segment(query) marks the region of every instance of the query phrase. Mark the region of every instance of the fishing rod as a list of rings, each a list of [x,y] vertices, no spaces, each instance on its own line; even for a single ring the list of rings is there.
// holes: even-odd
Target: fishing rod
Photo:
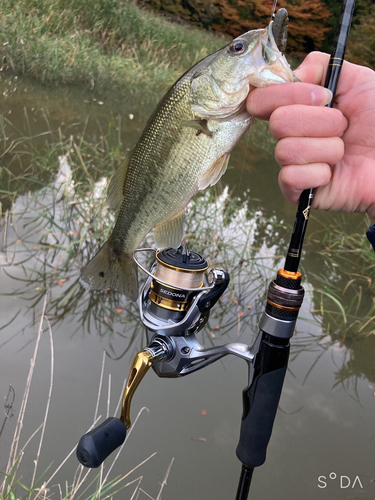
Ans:
[[[244,409],[237,455],[243,465],[239,482],[236,500],[247,500],[254,468],[264,463],[268,444],[270,438],[286,372],[289,354],[289,339],[286,333],[287,329],[292,337],[299,310],[302,304],[304,293],[301,283],[302,276],[298,269],[306,230],[315,189],[307,189],[302,192],[297,210],[292,234],[283,270],[279,269],[276,279],[269,285],[266,308],[259,326],[262,333],[261,345],[254,362],[254,375],[248,388],[243,391],[243,401]],[[332,107],[344,58],[347,40],[354,11],[355,0],[344,0],[326,76],[325,85],[332,93],[332,99],[327,107]]]
[[[204,274],[209,270],[205,258],[183,246],[157,251],[153,249],[140,249],[135,251],[133,257],[136,263],[148,276],[139,298],[140,317],[146,329],[147,345],[133,358],[123,395],[120,417],[110,417],[97,427],[91,430],[80,439],[76,451],[77,457],[82,465],[92,468],[99,467],[112,452],[124,443],[127,432],[131,425],[130,411],[132,398],[141,381],[151,367],[159,377],[175,378],[187,375],[205,367],[223,357],[230,354],[245,360],[248,365],[248,383],[243,392],[243,413],[236,455],[242,463],[241,475],[235,500],[247,500],[254,468],[264,463],[285,376],[289,354],[289,341],[293,334],[295,325],[304,294],[298,267],[285,264],[285,268],[278,271],[277,277],[269,286],[265,311],[259,324],[259,332],[253,345],[233,343],[207,348],[200,344],[197,336],[207,321],[210,311],[223,294],[229,283],[229,274],[223,269],[210,269],[205,285]],[[329,68],[329,87],[334,93],[343,59],[354,3],[346,0],[340,22],[340,26]],[[307,222],[312,198],[309,194],[306,203],[305,196],[301,197],[287,259],[292,257],[292,249],[297,249],[299,258],[307,224],[301,225],[301,215]],[[138,260],[138,252],[155,252],[155,261],[150,271],[143,267]],[[276,26],[283,26],[286,9],[279,9],[275,16]]]
[[[344,0],[340,17],[338,22],[338,26],[333,49],[328,66],[325,83],[324,87],[332,91],[333,96],[331,101],[326,107],[333,107],[334,96],[336,91],[346,49],[346,43],[349,32],[355,5],[355,0]],[[303,191],[300,197],[299,204],[297,209],[293,231],[284,267],[284,271],[295,273],[297,272],[301,256],[302,248],[310,211],[312,201],[315,189],[311,188]]]

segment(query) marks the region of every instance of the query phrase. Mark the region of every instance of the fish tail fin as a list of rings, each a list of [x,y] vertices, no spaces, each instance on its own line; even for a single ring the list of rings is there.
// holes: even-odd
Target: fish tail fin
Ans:
[[[133,259],[132,254],[119,254],[111,248],[110,239],[105,243],[87,265],[81,275],[79,280],[82,286],[89,290],[99,290],[107,288],[114,288],[125,294],[130,300],[135,301],[138,296],[138,282],[137,267]]]

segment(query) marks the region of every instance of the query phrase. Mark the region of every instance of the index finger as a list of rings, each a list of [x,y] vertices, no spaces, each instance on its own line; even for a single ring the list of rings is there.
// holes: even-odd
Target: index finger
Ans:
[[[253,90],[249,93],[246,104],[247,110],[251,115],[264,120],[268,120],[270,116],[276,108],[296,104],[323,106],[329,103],[332,98],[332,93],[323,87],[309,83],[288,83],[259,88]]]
[[[329,62],[329,55],[321,52],[313,52],[308,54],[300,66],[296,69],[295,74],[304,84],[289,83],[262,88],[251,91],[247,99],[247,108],[249,113],[254,116],[261,119],[268,120],[273,111],[278,107],[294,104],[315,105],[323,106],[329,103],[333,95],[322,87]]]

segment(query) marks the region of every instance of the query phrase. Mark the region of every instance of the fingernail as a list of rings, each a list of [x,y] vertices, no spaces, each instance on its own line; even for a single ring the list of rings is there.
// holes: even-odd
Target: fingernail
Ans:
[[[319,105],[323,106],[329,104],[331,101],[333,97],[332,91],[323,87],[316,87],[315,89],[311,91],[311,96],[312,104],[315,105]]]

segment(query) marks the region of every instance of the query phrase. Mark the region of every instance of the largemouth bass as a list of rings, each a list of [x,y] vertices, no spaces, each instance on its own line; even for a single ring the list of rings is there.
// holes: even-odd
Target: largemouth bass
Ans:
[[[81,284],[89,289],[116,288],[134,301],[138,295],[137,269],[132,256],[133,252],[151,229],[155,228],[155,241],[158,248],[169,246],[178,247],[183,236],[183,214],[187,205],[197,192],[215,184],[225,172],[232,149],[253,122],[246,110],[245,101],[252,88],[293,81],[293,74],[287,61],[276,45],[271,23],[267,28],[250,31],[233,40],[230,44],[202,60],[184,74],[171,88],[162,99],[151,116],[137,144],[115,173],[108,187],[108,202],[111,209],[120,210],[112,234],[84,270],[80,279]],[[280,23],[279,31],[284,29],[284,24]]]

